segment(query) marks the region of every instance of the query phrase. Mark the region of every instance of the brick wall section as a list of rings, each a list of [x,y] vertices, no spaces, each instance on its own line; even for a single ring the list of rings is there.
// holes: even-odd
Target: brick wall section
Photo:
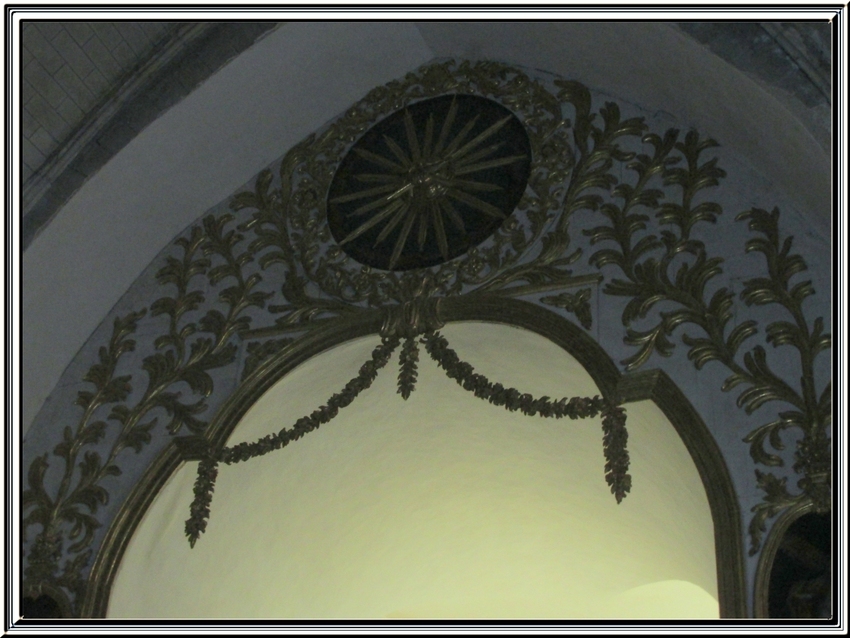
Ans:
[[[24,250],[86,180],[149,124],[229,61],[279,25],[275,22],[190,23],[159,22],[77,23],[34,22],[24,25],[23,38],[23,195],[22,243]],[[183,39],[181,33],[192,33]]]
[[[151,54],[156,45],[177,25],[172,22],[26,22],[23,27],[22,47],[24,70],[22,123],[23,133],[23,176],[26,181],[46,161],[108,94],[114,85]]]

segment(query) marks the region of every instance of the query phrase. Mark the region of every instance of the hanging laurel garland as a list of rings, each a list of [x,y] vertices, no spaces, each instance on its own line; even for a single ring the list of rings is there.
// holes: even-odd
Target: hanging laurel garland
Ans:
[[[626,414],[624,409],[599,396],[562,398],[556,402],[545,396],[538,398],[498,383],[492,383],[483,375],[474,372],[473,366],[461,360],[440,332],[428,331],[419,340],[434,361],[463,388],[478,397],[511,411],[519,410],[528,416],[538,415],[542,417],[580,419],[602,415],[603,447],[606,460],[604,476],[619,504],[631,488],[631,477],[628,473],[629,457],[627,450]],[[383,336],[381,344],[374,349],[370,360],[362,365],[357,375],[339,392],[331,396],[326,405],[297,420],[294,426],[266,436],[252,443],[243,442],[231,447],[226,447],[215,453],[211,451],[200,461],[194,489],[194,499],[184,528],[192,548],[206,528],[219,461],[229,464],[245,461],[282,448],[334,418],[341,409],[351,404],[358,395],[372,385],[380,369],[386,366],[401,340],[396,336]],[[414,390],[417,379],[418,345],[416,337],[408,336],[402,348],[397,392],[406,400]]]

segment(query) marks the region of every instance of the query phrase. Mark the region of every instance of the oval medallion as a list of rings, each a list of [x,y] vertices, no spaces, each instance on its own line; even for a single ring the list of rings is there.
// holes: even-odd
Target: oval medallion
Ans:
[[[473,95],[450,95],[420,101],[390,115],[370,129],[346,154],[335,174],[328,193],[328,223],[334,239],[347,254],[362,264],[385,270],[407,270],[433,266],[462,255],[494,233],[514,211],[526,188],[532,159],[529,138],[522,123],[506,108],[491,100]]]

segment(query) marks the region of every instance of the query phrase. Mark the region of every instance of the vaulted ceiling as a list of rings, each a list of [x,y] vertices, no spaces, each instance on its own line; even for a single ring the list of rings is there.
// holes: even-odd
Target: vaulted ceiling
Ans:
[[[24,248],[76,190],[110,158],[150,122],[189,93],[214,72],[278,23],[140,22],[64,22],[24,22],[22,38],[23,87],[22,100],[24,207],[23,242]]]
[[[56,153],[85,119],[91,118],[104,98],[119,89],[125,78],[162,46],[175,27],[172,23],[156,22],[133,23],[29,22],[24,25],[23,42],[24,84],[22,93],[24,101],[24,181],[43,166],[48,157]]]

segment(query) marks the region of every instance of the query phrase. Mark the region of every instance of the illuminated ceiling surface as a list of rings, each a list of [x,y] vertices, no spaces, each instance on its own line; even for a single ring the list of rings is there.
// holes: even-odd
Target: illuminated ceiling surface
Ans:
[[[191,502],[196,463],[187,463],[175,474],[153,503],[127,549],[112,589],[108,617],[311,618],[355,617],[618,618],[641,617],[718,618],[713,525],[708,503],[698,472],[677,432],[654,404],[645,400],[628,406],[629,446],[634,483],[631,493],[618,505],[604,482],[601,420],[558,421],[530,417],[486,403],[455,385],[431,360],[422,361],[417,389],[406,402],[397,394],[392,365],[380,374],[374,385],[330,423],[291,446],[245,464],[221,466],[207,531],[191,550],[182,529]],[[460,354],[483,374],[554,397],[598,394],[592,379],[571,356],[540,335],[498,324],[454,323],[442,331]],[[247,412],[228,444],[258,439],[310,411],[346,382],[378,341],[368,336],[339,346],[307,361],[277,383]]]

